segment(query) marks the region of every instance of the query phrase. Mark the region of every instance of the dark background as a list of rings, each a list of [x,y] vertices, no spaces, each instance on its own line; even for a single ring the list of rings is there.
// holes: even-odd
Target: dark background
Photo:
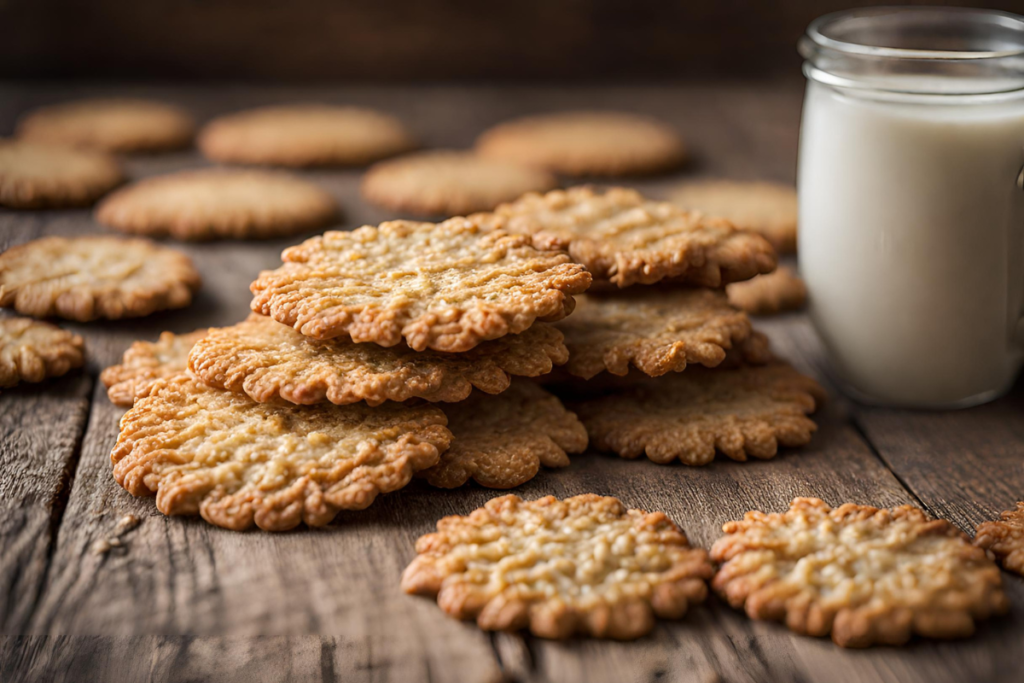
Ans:
[[[811,19],[829,11],[884,3],[849,0],[703,0],[513,0],[290,0],[0,0],[0,78],[30,79],[44,78],[313,81],[445,81],[520,80],[643,81],[728,77],[799,76],[795,43]],[[970,5],[1024,12],[1024,0],[961,0],[953,3],[901,3]]]

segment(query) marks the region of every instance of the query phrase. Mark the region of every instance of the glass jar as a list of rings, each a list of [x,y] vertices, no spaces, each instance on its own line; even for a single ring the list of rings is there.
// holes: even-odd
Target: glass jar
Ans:
[[[826,347],[830,368],[840,387],[856,399],[873,404],[929,408],[962,407],[988,401],[1009,390],[1024,360],[1024,17],[992,11],[939,8],[874,8],[827,15],[813,22],[799,45],[808,81],[801,128],[799,163],[799,267],[808,286],[811,317]]]

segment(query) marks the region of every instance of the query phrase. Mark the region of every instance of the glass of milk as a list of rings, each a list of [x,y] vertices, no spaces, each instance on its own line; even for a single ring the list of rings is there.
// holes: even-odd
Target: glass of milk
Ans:
[[[832,374],[841,388],[855,399],[872,404],[925,408],[965,407],[991,400],[1010,389],[1024,361],[1024,17],[993,11],[940,8],[874,8],[827,15],[813,22],[799,45],[808,82],[801,126],[799,165],[799,268],[808,285],[811,317],[825,345]]]

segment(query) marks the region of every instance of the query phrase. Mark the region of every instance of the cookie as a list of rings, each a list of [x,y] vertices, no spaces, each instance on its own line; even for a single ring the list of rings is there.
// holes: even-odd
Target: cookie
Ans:
[[[156,311],[187,306],[202,280],[187,255],[141,239],[126,239],[103,236],[48,237],[15,246],[0,254],[0,306],[14,308],[21,313],[37,317],[57,316],[83,322],[101,318],[110,319],[144,316]]]
[[[48,106],[32,111],[20,120],[17,127],[17,136],[29,140],[78,147],[84,147],[113,152],[156,152],[178,149],[190,145],[195,133],[195,123],[192,117],[181,108],[161,102],[137,99],[87,99]]]
[[[797,228],[798,206],[796,189],[791,186],[772,182],[755,182],[724,180],[705,180],[686,183],[672,193],[671,199],[684,210],[694,210],[727,219],[739,228],[760,233],[769,240],[777,251],[784,253],[795,253],[797,244]]]
[[[310,104],[298,104],[254,109],[220,117],[207,124],[200,133],[198,145],[205,156],[217,162],[295,167],[328,166],[360,166],[410,150],[416,146],[414,138],[401,122],[390,115],[374,110],[351,107]]]
[[[748,281],[734,283],[727,286],[728,300],[732,305],[752,315],[770,315],[802,308],[806,302],[807,289],[803,280],[789,267],[781,266],[775,272],[758,276]]]
[[[610,395],[569,404],[586,426],[593,447],[633,459],[645,454],[652,461],[663,464],[678,460],[686,465],[697,466],[711,463],[717,450],[735,461],[744,461],[749,458],[768,459],[776,455],[779,446],[798,446],[808,443],[817,425],[807,417],[824,398],[824,392],[814,380],[800,374],[787,364],[777,361],[763,366],[744,366],[733,369],[692,368],[654,380],[637,381],[633,387]]]
[[[124,178],[121,168],[115,159],[105,154],[25,141],[0,139],[0,206],[18,209],[53,208],[81,206],[88,205],[121,183]]]
[[[746,314],[733,308],[722,291],[703,289],[660,290],[637,287],[610,294],[585,295],[578,298],[573,314],[556,324],[565,336],[570,355],[566,369],[573,375],[587,380],[605,370],[615,375],[625,375],[631,366],[652,377],[685,369],[689,362],[715,367],[725,359],[727,350],[751,335],[750,321]]]
[[[554,176],[543,170],[497,159],[489,159],[470,153],[455,151],[438,150],[417,153],[378,163],[367,172],[361,186],[362,195],[368,202],[389,210],[425,216],[442,216],[462,215],[491,209],[502,202],[508,202],[528,192],[549,190],[557,186]]]
[[[1024,502],[1018,502],[1015,510],[1005,511],[1001,513],[999,521],[989,521],[978,525],[974,541],[976,545],[993,553],[1005,569],[1024,576]]]
[[[598,191],[588,187],[577,187],[566,190],[556,190],[543,195],[531,193],[510,204],[499,205],[493,213],[476,215],[471,218],[491,228],[500,228],[512,233],[534,235],[567,248],[573,259],[587,267],[596,281],[607,281],[621,288],[636,284],[652,284],[668,279],[677,284],[717,287],[774,270],[777,258],[770,244],[761,235],[739,230],[723,219],[708,218],[698,213],[687,213],[670,203],[650,201],[631,189],[620,188]]]
[[[11,387],[21,382],[37,383],[47,378],[62,376],[74,368],[84,365],[84,343],[81,337],[52,325],[31,319],[10,317],[0,319],[0,387]]]
[[[106,198],[96,209],[95,218],[99,222],[124,232],[157,237],[169,236],[181,240],[241,239],[266,239],[306,232],[329,225],[338,217],[338,205],[330,194],[312,183],[289,175],[256,171],[207,170],[183,172],[146,179],[133,184]]]
[[[156,507],[166,515],[200,515],[210,524],[240,531],[256,524],[260,529],[275,531],[291,529],[303,522],[310,526],[326,526],[340,510],[360,510],[370,505],[378,494],[403,488],[417,471],[435,464],[451,439],[443,412],[427,404],[414,407],[395,403],[373,408],[361,403],[347,406],[285,407],[256,403],[244,396],[211,388],[182,375],[155,383],[148,397],[139,399],[121,420],[121,431],[111,455],[116,481],[134,496],[156,495]]]
[[[487,488],[504,489],[516,487],[534,478],[542,465],[552,468],[569,466],[568,453],[583,453],[588,441],[586,430],[573,413],[569,412],[556,397],[532,382],[516,379],[506,391],[493,397],[476,391],[468,400],[443,406],[453,438],[452,446],[442,455],[438,464],[420,473],[431,485],[441,488],[454,488],[464,485],[470,478]]]
[[[670,170],[682,164],[686,157],[686,149],[682,139],[669,125],[651,118],[628,113],[574,111],[526,117],[500,124],[482,134],[477,140],[476,149],[483,156],[537,167],[572,176],[616,176],[649,174]]]
[[[508,389],[511,375],[534,377],[551,371],[553,364],[564,363],[569,356],[559,332],[547,324],[535,324],[523,333],[485,342],[468,352],[457,354],[430,351],[416,352],[401,344],[387,349],[376,344],[356,344],[347,339],[313,340],[269,318],[253,314],[247,321],[227,328],[215,328],[196,345],[188,359],[191,372],[208,385],[244,394],[261,403],[280,399],[297,404],[313,404],[326,401],[341,405],[364,400],[368,405],[419,398],[435,402],[454,402],[466,399],[474,387],[492,395]]]
[[[109,400],[116,405],[130,408],[136,399],[147,397],[158,380],[170,378],[186,372],[189,352],[195,344],[207,334],[208,330],[204,328],[189,333],[180,335],[169,332],[162,332],[157,342],[136,341],[124,352],[121,364],[108,367],[100,375],[101,382],[106,386]]]
[[[902,645],[914,635],[936,638],[962,638],[973,634],[976,621],[1007,611],[1008,605],[998,569],[981,549],[971,546],[966,536],[945,520],[932,520],[922,510],[905,505],[890,510],[848,503],[834,509],[816,498],[796,498],[786,513],[747,512],[743,520],[725,523],[724,536],[714,544],[710,556],[721,565],[711,586],[735,608],[743,608],[752,619],[784,621],[791,630],[804,635],[823,636],[830,634],[835,643],[844,647],[865,647],[878,644]]]
[[[536,320],[553,321],[564,317],[573,309],[575,295],[587,289],[592,277],[562,251],[534,247],[531,237],[487,230],[463,217],[437,224],[396,221],[348,232],[331,231],[284,251],[282,268],[263,272],[250,288],[255,296],[251,308],[318,340],[349,336],[354,342],[373,342],[390,348],[403,340],[417,352],[428,348],[448,352],[465,352],[484,341],[524,331]]]
[[[402,588],[407,593],[435,596],[443,612],[460,619],[475,619],[480,629],[509,631],[528,628],[535,637],[562,639],[577,634],[624,640],[635,639],[653,630],[655,616],[665,619],[682,619],[690,606],[704,601],[713,570],[705,550],[690,547],[686,537],[664,514],[628,509],[616,498],[587,494],[560,501],[551,496],[528,502],[512,494],[496,498],[467,516],[451,516],[438,521],[437,532],[420,537],[416,545],[418,555],[403,573]]]

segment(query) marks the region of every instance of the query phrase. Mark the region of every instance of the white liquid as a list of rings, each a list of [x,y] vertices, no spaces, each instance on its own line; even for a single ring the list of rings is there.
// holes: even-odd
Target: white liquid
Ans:
[[[1009,389],[1024,359],[1018,324],[1024,309],[1024,193],[1015,183],[1024,162],[1024,96],[979,104],[957,97],[958,103],[878,100],[810,81],[804,108],[799,166],[799,249],[801,272],[808,285],[812,319],[823,338],[838,379],[859,396],[876,403],[925,407],[965,405],[985,400]]]

